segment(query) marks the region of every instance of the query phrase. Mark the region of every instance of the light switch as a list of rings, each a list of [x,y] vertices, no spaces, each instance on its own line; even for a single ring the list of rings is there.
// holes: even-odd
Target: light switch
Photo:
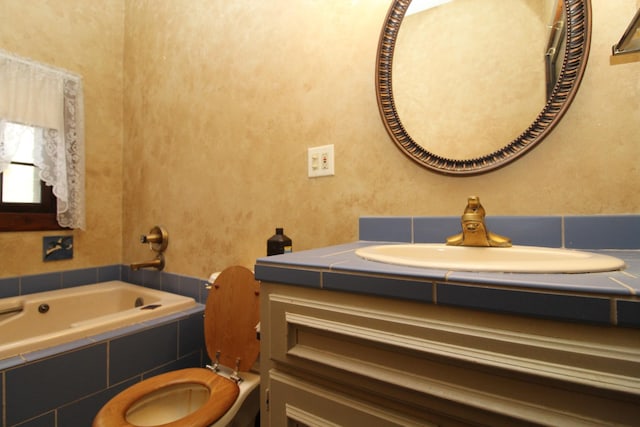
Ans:
[[[331,176],[335,175],[334,156],[334,144],[308,148],[308,176],[312,178],[324,176]]]

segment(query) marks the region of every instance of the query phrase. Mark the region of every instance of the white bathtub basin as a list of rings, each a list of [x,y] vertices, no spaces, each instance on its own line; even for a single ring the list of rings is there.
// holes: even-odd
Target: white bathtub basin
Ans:
[[[10,357],[94,336],[104,332],[144,322],[195,307],[196,303],[193,298],[183,296],[118,281],[110,281],[101,283],[55,290],[0,299],[0,360]]]
[[[625,267],[624,261],[611,256],[588,252],[564,249],[527,246],[514,246],[507,248],[448,246],[444,244],[391,244],[365,247],[356,250],[356,254],[364,259],[386,263],[415,267],[460,271],[479,271],[535,273],[585,273],[618,270]]]

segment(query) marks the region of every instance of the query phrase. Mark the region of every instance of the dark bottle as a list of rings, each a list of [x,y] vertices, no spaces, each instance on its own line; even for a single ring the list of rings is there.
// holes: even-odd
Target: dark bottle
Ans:
[[[275,235],[267,240],[267,256],[288,253],[292,252],[292,240],[283,233],[283,228],[276,228]]]

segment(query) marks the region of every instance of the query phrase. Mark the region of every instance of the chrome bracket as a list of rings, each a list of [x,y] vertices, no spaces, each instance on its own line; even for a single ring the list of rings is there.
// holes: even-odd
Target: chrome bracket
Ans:
[[[206,367],[214,372],[219,372],[220,368],[220,364],[219,362],[221,351],[219,350],[217,350],[215,356],[215,361],[213,365],[214,366],[208,365],[206,365]]]
[[[244,380],[238,375],[239,370],[240,358],[236,358],[236,364],[235,369],[231,375],[230,374],[230,379],[236,383],[237,384],[241,383]]]

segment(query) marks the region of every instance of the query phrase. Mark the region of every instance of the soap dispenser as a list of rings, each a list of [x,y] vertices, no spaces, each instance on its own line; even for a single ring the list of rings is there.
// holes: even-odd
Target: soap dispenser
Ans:
[[[292,241],[288,236],[284,235],[283,228],[276,228],[275,234],[267,240],[267,256],[282,254],[292,252]]]

